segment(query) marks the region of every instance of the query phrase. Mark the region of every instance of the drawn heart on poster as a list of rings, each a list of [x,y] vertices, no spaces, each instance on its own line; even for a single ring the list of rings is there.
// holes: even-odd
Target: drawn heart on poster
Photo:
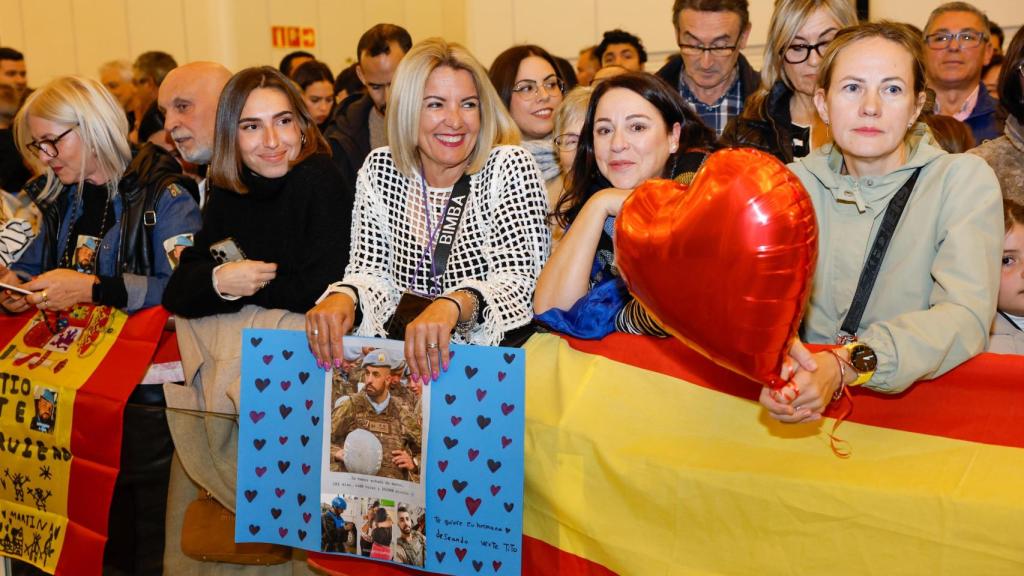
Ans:
[[[312,514],[308,512],[304,512],[302,515],[303,521],[308,524],[312,518]]]
[[[502,371],[499,371],[497,377],[498,375],[498,381],[501,382],[507,377],[507,373]]]
[[[295,352],[286,349],[282,351],[282,356],[283,356],[285,360],[290,360],[290,359],[294,353]]]
[[[301,493],[300,493],[298,494],[297,495],[297,501],[299,505],[299,506],[303,505],[306,500],[306,495]]]
[[[249,533],[255,536],[261,529],[261,527],[257,525],[251,524],[248,527]]]
[[[450,420],[453,426],[457,426],[462,420],[462,418],[458,416],[452,416]]]
[[[300,438],[300,443],[305,447],[308,443],[310,439],[310,437],[306,435],[301,435]]]
[[[504,353],[503,356],[504,361],[508,364],[510,364],[515,360],[516,356],[514,353]]]
[[[492,567],[495,572],[499,571],[502,565],[501,561],[494,560],[496,561],[492,561]]]
[[[512,439],[502,435],[501,440],[501,444],[503,449],[508,447],[512,442]]]
[[[486,397],[487,391],[483,389],[478,388],[476,391],[476,397],[478,401],[481,401]]]
[[[285,380],[280,382],[280,386],[283,391],[287,391],[291,386],[291,381],[289,380]]]
[[[266,413],[263,411],[250,411],[249,416],[253,423],[257,423],[265,417]]]
[[[454,551],[459,561],[462,561],[465,557],[467,553],[468,549],[456,547]]]
[[[493,473],[500,469],[502,465],[500,461],[488,459],[487,464],[488,469]]]
[[[501,403],[501,408],[502,414],[506,416],[513,412],[515,408],[514,404]]]
[[[498,485],[491,485],[490,487],[490,491],[492,495],[492,496],[496,496],[500,491],[502,486]]]
[[[438,563],[443,562],[444,559],[446,555],[446,553],[442,551],[435,551],[435,558],[436,556]]]
[[[450,405],[454,403],[457,398],[456,395],[452,394],[445,394],[445,400],[448,405]]]
[[[256,378],[254,383],[258,391],[262,392],[269,386],[270,382],[270,378]]]
[[[437,492],[439,499],[443,501],[448,491],[444,488],[440,488],[436,490],[438,491]]]
[[[293,410],[292,407],[282,404],[279,406],[279,410],[282,420],[287,418]]]
[[[458,445],[459,441],[455,439],[448,436],[445,436],[443,440],[444,443],[447,448],[450,449]]]
[[[446,460],[442,460],[438,461],[438,468],[439,468],[441,472],[443,472],[447,469],[448,465],[448,461]]]
[[[275,495],[279,498],[280,498],[285,494],[286,490],[282,488],[278,487],[276,488],[275,489]]]
[[[473,568],[474,566],[475,571],[479,572],[483,566],[483,562],[478,560],[473,560],[472,562]]]
[[[305,406],[307,410],[311,409],[314,403],[312,399],[307,399],[305,402]]]
[[[264,447],[266,443],[266,439],[260,439],[258,438],[253,440],[253,444],[256,450],[259,451]]]
[[[468,481],[462,481],[456,479],[452,481],[452,486],[457,493],[461,493],[468,485]]]
[[[279,508],[271,508],[270,512],[272,517],[277,520],[281,515],[283,511]]]
[[[479,508],[482,503],[482,499],[478,498],[473,498],[468,495],[465,499],[465,504],[470,516],[473,516]]]
[[[300,540],[300,541],[304,541],[305,537],[307,536],[307,532],[301,529],[300,529],[296,531]]]
[[[253,347],[257,347],[262,343],[263,339],[260,337],[252,337],[251,339],[250,337],[250,342]]]
[[[246,490],[245,492],[245,496],[247,500],[247,501],[251,503],[256,497],[258,495],[258,491],[256,490]]]
[[[471,462],[475,460],[479,455],[480,454],[479,450],[471,448],[470,448],[467,453],[469,461]]]
[[[273,360],[273,355],[263,355],[262,359],[265,365],[270,365]]]
[[[310,375],[309,372],[301,371],[298,375],[301,384],[305,384],[308,379]]]
[[[471,379],[478,373],[479,369],[474,367],[469,366],[465,366],[465,373],[467,377],[467,378]]]

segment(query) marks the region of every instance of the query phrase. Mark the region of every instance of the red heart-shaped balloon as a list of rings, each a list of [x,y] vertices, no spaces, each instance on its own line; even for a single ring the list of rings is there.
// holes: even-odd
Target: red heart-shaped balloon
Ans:
[[[774,389],[784,384],[778,377],[791,338],[796,333],[810,289],[817,253],[817,229],[813,206],[799,179],[772,155],[751,149],[726,149],[709,156],[689,187],[669,180],[652,180],[638,187],[624,203],[615,226],[615,253],[617,264],[632,294],[675,336],[716,363]]]

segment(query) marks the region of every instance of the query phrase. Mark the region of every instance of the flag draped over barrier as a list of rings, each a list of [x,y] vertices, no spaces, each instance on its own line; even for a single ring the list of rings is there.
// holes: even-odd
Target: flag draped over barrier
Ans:
[[[83,575],[100,574],[112,491],[119,467],[123,412],[127,398],[146,370],[169,314],[159,306],[130,316],[107,306],[80,305],[61,315],[32,313],[0,317],[0,541],[0,554],[27,561],[50,573]]]
[[[939,379],[917,384],[896,397],[855,390],[853,413],[838,431],[854,452],[849,460],[834,457],[828,439],[834,420],[795,426],[772,421],[756,402],[759,386],[711,363],[676,341],[617,335],[595,342],[538,334],[527,345],[526,478],[523,573],[532,575],[681,574],[755,573],[760,574],[1024,574],[1024,493],[1019,482],[1024,475],[1024,357],[984,354]],[[417,573],[353,560],[338,562],[313,554],[310,562],[336,573],[381,576]]]

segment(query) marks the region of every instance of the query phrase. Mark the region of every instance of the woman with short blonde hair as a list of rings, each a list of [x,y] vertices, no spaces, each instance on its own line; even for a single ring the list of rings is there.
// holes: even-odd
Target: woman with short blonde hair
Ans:
[[[732,119],[721,136],[721,143],[732,146],[747,146],[765,150],[785,162],[805,156],[814,148],[827,140],[827,129],[818,117],[813,101],[817,75],[825,49],[840,29],[857,24],[857,15],[849,0],[778,0],[770,24],[761,73],[762,85],[747,101],[742,114]]]
[[[355,333],[362,336],[385,336],[405,340],[405,354],[414,380],[435,380],[447,366],[449,341],[495,346],[532,319],[530,302],[538,275],[548,253],[550,238],[545,223],[547,200],[536,164],[526,150],[514,145],[520,135],[478,62],[462,46],[435,38],[415,44],[398,66],[388,106],[388,140],[391,146],[371,151],[358,175],[353,223],[351,260],[341,281],[330,286],[318,305],[307,314],[307,336],[311,348],[323,367],[339,366],[343,359],[342,337],[357,324],[356,306],[362,314]]]

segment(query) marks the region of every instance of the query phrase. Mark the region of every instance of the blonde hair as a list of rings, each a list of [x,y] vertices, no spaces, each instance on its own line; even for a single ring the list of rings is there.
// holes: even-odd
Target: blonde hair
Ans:
[[[554,114],[552,135],[556,137],[561,135],[568,125],[578,120],[581,121],[585,120],[587,109],[593,89],[592,87],[578,86],[566,94],[561,103],[556,109]]]
[[[768,41],[765,46],[761,74],[762,86],[751,95],[745,108],[744,117],[755,118],[767,117],[767,99],[774,84],[781,79],[792,91],[794,87],[784,72],[785,59],[783,55],[801,28],[816,10],[825,9],[838,24],[840,29],[858,24],[856,12],[849,0],[777,0],[769,26]]]
[[[439,38],[429,38],[414,45],[401,61],[397,69],[386,109],[388,140],[396,167],[406,178],[415,179],[419,173],[418,138],[420,119],[426,82],[433,71],[441,67],[467,71],[473,79],[479,97],[480,129],[475,146],[469,156],[466,172],[473,173],[483,168],[492,147],[520,143],[520,133],[491,83],[483,66],[462,45]]]
[[[27,147],[33,140],[29,127],[29,117],[41,118],[75,130],[81,142],[83,168],[79,175],[79,188],[85,181],[84,163],[93,156],[101,173],[107,178],[108,197],[114,198],[119,182],[131,160],[131,152],[128,141],[128,122],[123,110],[111,93],[96,80],[75,76],[64,76],[56,79],[31,93],[14,120],[14,138],[20,153],[32,166],[37,173],[45,171],[46,181],[43,191],[37,198],[44,203],[57,194],[61,186],[52,169],[38,159],[38,155]]]

